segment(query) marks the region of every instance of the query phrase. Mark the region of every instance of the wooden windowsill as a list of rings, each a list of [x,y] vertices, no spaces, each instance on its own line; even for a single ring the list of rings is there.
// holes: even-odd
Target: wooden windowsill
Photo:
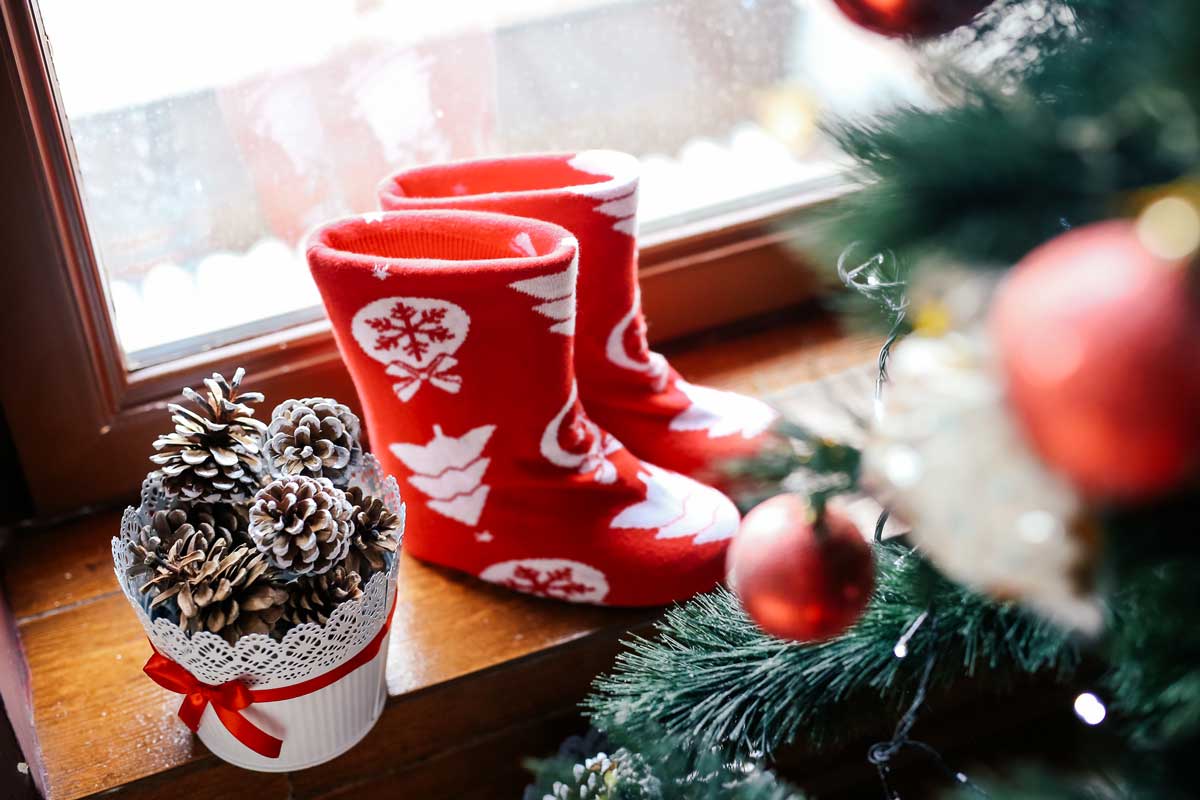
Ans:
[[[23,532],[4,556],[3,581],[25,667],[24,708],[6,696],[9,713],[31,724],[37,740],[28,757],[48,800],[68,800],[115,791],[120,798],[171,796],[285,798],[333,798],[381,788],[386,796],[439,797],[491,796],[497,785],[520,786],[520,758],[546,752],[564,731],[579,725],[574,709],[596,674],[608,668],[624,633],[648,626],[658,612],[581,607],[523,597],[404,557],[400,568],[398,609],[392,628],[387,677],[390,701],[374,731],[349,753],[322,767],[289,774],[250,773],[226,765],[208,753],[174,716],[179,698],[153,685],[140,671],[149,649],[136,619],[120,593],[112,571],[109,542],[119,526],[119,513],[111,511],[48,530]],[[691,380],[762,395],[861,363],[874,355],[876,340],[843,336],[832,323],[805,315],[809,321],[778,323],[756,330],[709,335],[666,349],[674,365]]]

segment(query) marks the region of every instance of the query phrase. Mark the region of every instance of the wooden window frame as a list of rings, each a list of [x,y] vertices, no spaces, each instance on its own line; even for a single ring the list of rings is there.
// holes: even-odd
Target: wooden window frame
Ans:
[[[6,221],[6,311],[0,318],[7,353],[0,383],[0,397],[36,514],[52,515],[131,498],[148,468],[149,442],[167,426],[165,405],[178,399],[180,386],[197,384],[210,373],[245,366],[252,386],[274,399],[320,394],[356,402],[356,393],[336,349],[326,319],[297,325],[130,371],[113,327],[100,269],[88,231],[69,132],[33,0],[0,0],[4,23],[6,80],[0,106],[4,121],[0,155],[10,172],[0,189]],[[836,179],[641,238],[640,277],[653,340],[662,341],[792,305],[813,295],[817,282],[802,268],[793,240],[803,235],[811,208],[845,190],[843,182]]]

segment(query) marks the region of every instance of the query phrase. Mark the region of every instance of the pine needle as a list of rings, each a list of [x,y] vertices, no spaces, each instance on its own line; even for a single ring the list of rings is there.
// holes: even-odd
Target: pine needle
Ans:
[[[860,622],[844,636],[821,644],[800,644],[779,640],[762,633],[744,613],[734,595],[723,589],[699,597],[666,613],[655,639],[636,638],[618,658],[613,673],[598,679],[586,704],[593,722],[616,742],[640,750],[665,733],[689,750],[722,752],[730,757],[758,758],[799,737],[815,747],[836,741],[844,734],[854,707],[867,713],[874,707],[889,716],[914,689],[924,662],[932,652],[937,660],[930,688],[944,689],[969,676],[985,671],[991,683],[1002,688],[1015,677],[1045,671],[1068,675],[1078,666],[1079,651],[1066,634],[1022,610],[982,598],[936,575],[920,557],[904,546],[893,543],[877,546],[879,571],[876,595]],[[907,643],[908,656],[898,659],[893,649],[907,629],[928,608],[931,614]]]

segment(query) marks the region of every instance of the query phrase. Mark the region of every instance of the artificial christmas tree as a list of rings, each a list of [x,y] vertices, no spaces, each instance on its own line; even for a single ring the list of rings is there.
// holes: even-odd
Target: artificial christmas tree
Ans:
[[[632,156],[612,151],[586,151],[574,154],[544,154],[466,161],[413,168],[394,174],[380,185],[380,201],[383,209],[462,209],[498,212],[554,222],[570,231],[579,242],[578,313],[556,289],[538,293],[538,312],[560,325],[571,324],[575,335],[575,362],[580,398],[588,415],[645,461],[713,483],[721,483],[727,461],[758,454],[772,440],[767,431],[776,414],[758,399],[691,384],[682,379],[662,356],[649,350],[637,278],[637,230],[638,162]]]
[[[835,443],[799,425],[779,424],[794,438],[794,454],[750,470],[777,493],[803,487],[817,511],[866,491],[886,509],[875,524],[875,593],[855,624],[830,640],[797,643],[772,636],[753,621],[769,617],[751,601],[775,594],[719,590],[667,612],[656,638],[634,640],[586,702],[590,717],[631,770],[603,787],[609,798],[696,798],[719,787],[740,798],[800,798],[800,792],[769,782],[746,787],[746,775],[768,775],[788,743],[813,751],[845,743],[856,728],[892,737],[868,748],[864,767],[878,772],[885,799],[897,800],[895,756],[905,751],[926,756],[912,768],[945,777],[949,797],[1181,800],[1200,796],[1194,760],[1200,737],[1200,638],[1197,634],[1200,496],[1196,331],[1200,321],[1200,136],[1200,6],[1190,0],[1132,4],[1124,0],[999,0],[968,29],[926,47],[942,69],[928,87],[936,102],[898,108],[864,122],[827,122],[857,165],[857,184],[825,217],[822,254],[856,294],[880,307],[886,332],[871,414],[857,415],[855,438]],[[989,707],[978,709],[967,742],[939,732],[955,752],[953,767],[916,734],[930,728],[925,705],[953,707],[968,693],[997,708],[1019,704],[996,695],[1035,682],[1059,686],[1058,709],[1078,716],[1074,749],[1013,770],[987,748]],[[984,5],[979,3],[836,1],[839,7],[904,22],[886,32],[909,33],[920,9],[950,11],[942,31]],[[534,797],[551,797],[573,772],[584,779],[591,751],[542,764]],[[889,518],[912,530],[899,540],[880,540]],[[1054,714],[1034,697],[1032,729]],[[1023,728],[1004,739],[1034,739]]]
[[[737,524],[737,510],[723,494],[683,476],[639,460],[586,415],[579,401],[574,362],[576,275],[579,255],[574,237],[561,227],[532,219],[463,211],[409,211],[371,214],[330,223],[313,232],[307,255],[342,353],[364,406],[367,427],[386,468],[415,488],[406,547],[416,557],[454,568],[516,590],[571,601],[615,605],[663,604],[709,588],[720,579],[725,545]]]

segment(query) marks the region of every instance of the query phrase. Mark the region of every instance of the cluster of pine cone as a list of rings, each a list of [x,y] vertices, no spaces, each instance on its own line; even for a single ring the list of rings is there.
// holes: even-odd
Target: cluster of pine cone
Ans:
[[[155,440],[152,460],[170,507],[154,512],[131,545],[137,560],[129,572],[148,576],[142,585],[152,617],[169,616],[188,632],[210,631],[232,642],[251,632],[279,637],[291,627],[312,621],[323,625],[341,602],[359,598],[370,575],[385,569],[398,548],[401,520],[380,500],[348,485],[351,471],[361,464],[360,422],[348,407],[326,397],[289,400],[276,407],[268,424],[254,418],[254,406],[264,400],[262,393],[240,391],[244,372],[240,367],[228,382],[220,373],[205,381],[206,394],[187,389],[182,393],[191,406],[170,404],[174,430]]]

